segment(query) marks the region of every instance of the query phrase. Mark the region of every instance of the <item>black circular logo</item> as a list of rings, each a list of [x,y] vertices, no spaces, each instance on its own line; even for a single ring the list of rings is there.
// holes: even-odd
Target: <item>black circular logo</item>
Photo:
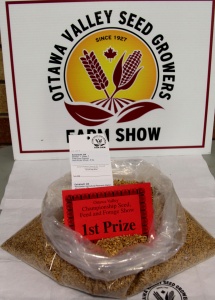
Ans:
[[[188,298],[184,290],[178,285],[172,282],[168,281],[163,281],[145,290],[142,295],[142,299],[145,300],[188,300]]]
[[[97,135],[92,138],[92,144],[95,146],[93,147],[100,148],[105,148],[106,140],[103,136],[99,135]]]

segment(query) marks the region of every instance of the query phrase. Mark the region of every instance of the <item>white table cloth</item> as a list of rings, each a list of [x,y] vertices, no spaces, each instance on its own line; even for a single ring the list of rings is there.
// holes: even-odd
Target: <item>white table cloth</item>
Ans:
[[[40,213],[42,201],[48,186],[52,182],[62,176],[70,170],[69,160],[44,160],[40,161],[16,161],[12,170],[6,190],[0,206],[0,245],[33,218]],[[209,170],[207,165],[202,156],[170,156],[166,157],[144,157],[145,160],[153,164],[171,179],[182,204],[211,235],[215,236],[215,181]],[[20,261],[6,252],[0,249],[0,300],[68,300],[84,299],[88,300],[97,299],[109,299],[111,298],[94,297],[78,291],[63,287],[59,285],[49,278],[26,264]],[[200,264],[169,279],[169,280],[182,288],[186,293],[189,300],[215,300],[215,256]],[[141,300],[143,292],[130,298],[132,300]]]

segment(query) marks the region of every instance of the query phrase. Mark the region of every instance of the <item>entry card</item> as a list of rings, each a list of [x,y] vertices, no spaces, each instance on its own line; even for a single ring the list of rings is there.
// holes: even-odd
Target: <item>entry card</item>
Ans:
[[[70,152],[71,170],[72,185],[72,189],[89,188],[94,187],[109,186],[113,185],[113,180],[111,164],[109,149],[108,141],[105,135],[101,134],[91,134],[87,135],[69,135]]]
[[[154,233],[153,226],[153,212],[151,186],[150,183],[142,183],[138,184],[134,184],[97,188],[73,190],[63,190],[63,201],[64,219],[65,225],[78,232],[90,240],[95,241],[99,239],[123,235],[130,235],[139,234],[147,236]]]

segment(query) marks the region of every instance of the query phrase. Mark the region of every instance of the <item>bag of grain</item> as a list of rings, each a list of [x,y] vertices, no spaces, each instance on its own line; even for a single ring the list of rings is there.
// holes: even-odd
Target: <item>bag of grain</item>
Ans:
[[[65,226],[62,222],[63,218],[62,199],[62,190],[66,190],[71,189],[71,175],[67,174],[55,182],[50,186],[44,199],[42,211],[42,222],[44,231],[50,243],[57,254],[69,263],[75,266],[85,275],[91,278],[109,281],[128,275],[137,273],[165,261],[175,254],[184,243],[186,236],[186,223],[184,211],[175,192],[171,181],[157,169],[143,160],[116,160],[112,162],[112,167],[115,185],[120,184],[140,182],[150,182],[152,187],[154,214],[154,220],[155,236],[151,236],[146,242],[137,243],[133,240],[134,246],[129,241],[130,237],[126,237],[127,243],[131,247],[125,247],[115,255],[108,255],[101,246],[101,243],[94,244],[85,237]],[[107,245],[110,240],[106,242],[106,249],[112,247]],[[111,250],[115,253],[114,246]],[[116,242],[117,238],[112,240]]]

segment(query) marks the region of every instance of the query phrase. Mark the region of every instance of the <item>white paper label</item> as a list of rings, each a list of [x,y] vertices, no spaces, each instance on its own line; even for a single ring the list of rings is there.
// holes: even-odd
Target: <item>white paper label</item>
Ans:
[[[109,149],[108,141],[104,134],[91,134],[87,135],[69,135],[70,155],[71,169],[72,189],[88,188],[92,187],[109,186],[113,186],[113,180],[111,164]]]

